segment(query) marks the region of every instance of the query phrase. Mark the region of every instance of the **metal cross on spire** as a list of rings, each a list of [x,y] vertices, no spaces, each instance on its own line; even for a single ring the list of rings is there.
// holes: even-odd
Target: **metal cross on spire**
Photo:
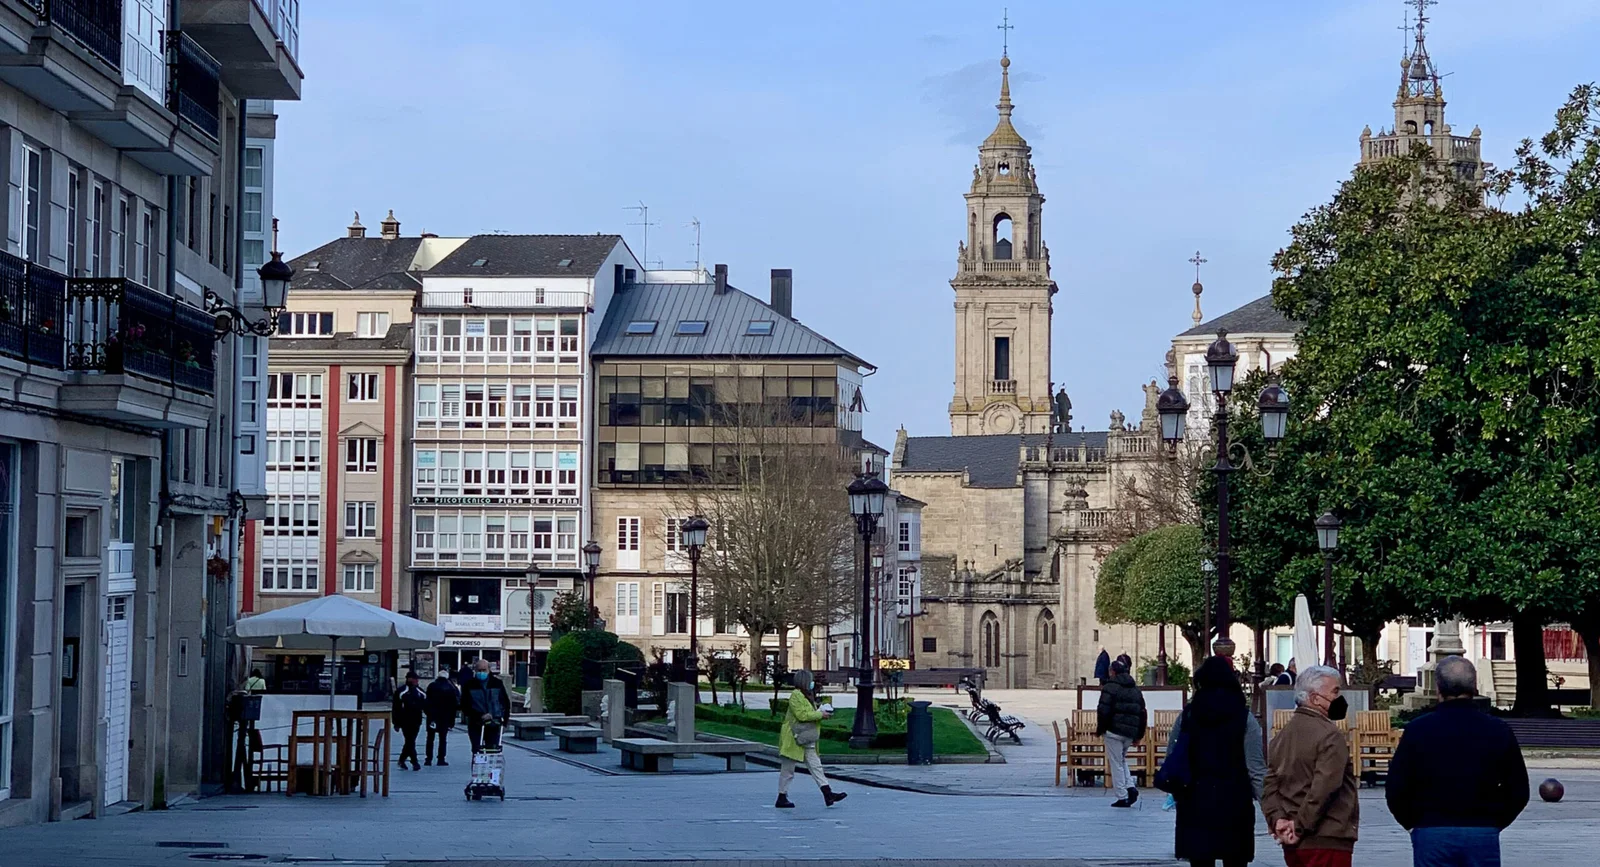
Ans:
[[[1196,271],[1196,283],[1200,283],[1200,274],[1201,266],[1209,261],[1201,256],[1201,252],[1197,250],[1194,256],[1187,261],[1195,265]]]
[[[1001,29],[1003,37],[1003,56],[1008,56],[1008,45],[1009,31],[1016,28],[1009,24],[1008,7],[1003,10],[1003,24],[997,25],[997,29]]]
[[[1426,9],[1430,6],[1437,5],[1439,0],[1404,0],[1406,5],[1415,7],[1417,12],[1417,29],[1420,33],[1428,19],[1426,16]]]

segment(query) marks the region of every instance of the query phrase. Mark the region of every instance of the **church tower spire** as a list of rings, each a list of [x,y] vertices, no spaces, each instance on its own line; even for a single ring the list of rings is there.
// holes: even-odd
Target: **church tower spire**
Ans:
[[[1038,190],[1029,145],[1012,124],[1013,106],[1009,83],[1010,58],[1006,49],[1000,58],[1001,80],[997,126],[981,144],[966,200],[968,213],[966,238],[958,247],[957,275],[950,282],[955,292],[956,334],[955,390],[950,409],[952,435],[1048,433],[1051,421],[1050,362],[1052,296],[1057,289],[1050,277],[1049,254],[1041,235],[1043,197]]]
[[[1429,53],[1426,41],[1427,9],[1439,0],[1406,0],[1407,4],[1415,7],[1415,22],[1406,29],[1413,31],[1411,47],[1400,59],[1400,79],[1394,106],[1395,118],[1393,128],[1373,134],[1370,127],[1364,129],[1361,138],[1361,164],[1369,164],[1410,153],[1413,148],[1425,145],[1431,149],[1436,162],[1462,179],[1482,182],[1486,167],[1481,158],[1481,132],[1476,127],[1468,137],[1455,136],[1445,118],[1445,101],[1439,72]]]

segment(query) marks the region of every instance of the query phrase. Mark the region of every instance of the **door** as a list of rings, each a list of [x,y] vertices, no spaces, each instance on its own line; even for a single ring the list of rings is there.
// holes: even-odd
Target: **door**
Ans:
[[[130,595],[108,596],[105,626],[105,705],[106,711],[104,804],[109,805],[126,800],[127,768],[129,751],[131,624],[129,616]]]

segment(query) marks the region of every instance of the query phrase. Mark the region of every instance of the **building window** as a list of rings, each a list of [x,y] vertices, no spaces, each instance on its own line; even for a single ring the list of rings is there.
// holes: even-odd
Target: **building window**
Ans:
[[[414,518],[413,524],[414,536],[414,546],[417,551],[426,551],[431,552],[435,546],[435,524],[434,517],[430,515],[419,515]]]
[[[260,382],[260,363],[258,338],[254,336],[241,337],[241,354],[239,374],[241,392],[239,401],[240,423],[247,425],[258,424],[259,414]]]
[[[304,313],[286,312],[279,315],[279,332],[277,336],[284,337],[309,337],[330,336],[334,335],[334,315],[330,312],[314,312]]]
[[[261,568],[261,588],[263,592],[316,593],[320,588],[318,577],[318,565],[314,556],[308,557],[291,557],[263,558]]]
[[[81,214],[82,176],[79,170],[71,169],[68,176],[67,223],[67,273],[73,277],[82,273],[79,257],[79,240],[82,232],[79,223]]]
[[[534,428],[554,428],[555,404],[555,385],[536,385],[534,389]]]
[[[437,385],[429,384],[418,384],[415,410],[417,420],[431,422],[439,416],[439,405],[438,401],[439,389]]]
[[[356,337],[361,338],[382,338],[386,336],[389,329],[390,315],[386,312],[358,312]]]
[[[154,235],[156,218],[154,210],[147,207],[141,209],[141,216],[134,247],[134,263],[137,270],[138,281],[146,286],[154,286],[154,258],[155,252]]]
[[[45,204],[42,186],[42,153],[30,146],[24,146],[23,211],[24,224],[22,252],[25,259],[37,263],[41,261],[41,216]]]
[[[370,593],[376,590],[375,564],[345,564],[343,568],[343,590],[347,593]]]
[[[980,623],[980,665],[986,668],[998,668],[1000,664],[1001,653],[1000,648],[1000,626],[997,619],[993,613],[985,613]]]
[[[278,408],[320,408],[322,403],[322,374],[281,373],[270,375],[268,381],[268,406]]]
[[[566,385],[559,386],[559,400],[558,413],[559,427],[566,429],[574,429],[578,428],[579,407],[578,384]]]
[[[129,225],[129,202],[125,197],[117,196],[115,210],[112,216],[109,251],[110,259],[110,276],[118,277],[126,275],[126,250],[125,246]]]
[[[264,189],[263,158],[264,148],[256,147],[246,147],[244,163],[244,184],[247,189]]]
[[[911,524],[909,519],[902,519],[898,525],[898,543],[897,547],[900,552],[911,552]]]
[[[770,320],[752,320],[748,322],[745,334],[748,336],[770,336],[773,332],[774,321]]]
[[[637,517],[618,517],[617,522],[617,537],[616,552],[618,569],[636,570],[640,569],[640,535],[641,519]]]
[[[314,431],[274,431],[269,433],[266,439],[265,469],[269,471],[285,471],[316,472],[321,470],[321,434]]]
[[[665,634],[684,634],[689,631],[690,609],[689,593],[685,592],[665,592]]]
[[[1010,337],[994,337],[993,379],[997,381],[1008,381],[1012,379],[1011,370]]]
[[[922,651],[925,653],[933,653],[937,652],[937,641],[936,637],[924,637],[922,640]]]
[[[615,587],[615,617],[614,630],[617,634],[628,635],[638,635],[640,626],[640,584],[636,582],[618,582]]]
[[[639,336],[650,335],[654,333],[657,325],[657,321],[632,321],[626,327],[625,334]]]
[[[347,472],[368,473],[378,472],[378,438],[354,438],[346,441],[346,455],[345,468]]]
[[[275,497],[268,501],[262,520],[262,536],[314,538],[320,536],[320,501],[314,500]]]
[[[379,400],[379,373],[352,373],[347,375],[347,400],[354,402],[370,402]]]
[[[96,277],[106,276],[103,248],[107,198],[104,186],[96,183],[92,189],[89,231],[90,257],[89,270],[90,275]]]
[[[377,516],[377,503],[370,501],[353,501],[345,503],[345,519],[344,534],[345,538],[375,538],[377,534],[376,520]]]

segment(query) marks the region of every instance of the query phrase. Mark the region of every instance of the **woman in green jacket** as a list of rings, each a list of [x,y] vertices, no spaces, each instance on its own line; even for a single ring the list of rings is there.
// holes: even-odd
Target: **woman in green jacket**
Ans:
[[[823,771],[817,744],[820,737],[820,723],[834,713],[831,705],[819,710],[814,707],[810,694],[814,684],[812,673],[803,669],[792,672],[792,682],[795,688],[789,696],[787,709],[781,729],[779,747],[781,756],[777,808],[791,808],[795,806],[787,797],[788,788],[793,778],[796,764],[803,761],[822,792],[827,807],[846,798],[846,794],[833,792]]]

